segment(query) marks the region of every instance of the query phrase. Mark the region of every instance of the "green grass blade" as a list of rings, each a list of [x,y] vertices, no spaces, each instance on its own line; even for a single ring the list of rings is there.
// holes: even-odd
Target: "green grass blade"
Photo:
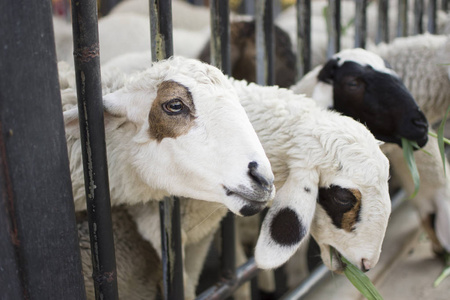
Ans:
[[[402,145],[404,158],[406,162],[411,173],[415,188],[413,194],[409,196],[409,200],[415,197],[420,187],[420,178],[418,170],[416,164],[414,156],[413,146],[410,141],[404,138],[402,138]]]
[[[450,276],[450,253],[445,253],[444,256],[444,262],[445,266],[442,272],[434,282],[434,287],[437,287],[446,277]]]
[[[434,138],[438,138],[438,135],[436,133],[432,132],[428,132],[428,135],[434,137]],[[448,145],[450,145],[450,140],[444,137],[442,138],[444,143]]]
[[[361,293],[365,297],[369,300],[382,300],[383,298],[376,288],[374,286],[368,277],[358,268],[349,262],[345,257],[341,257],[342,261],[347,265],[344,272],[345,275],[349,280]]]
[[[450,106],[448,106],[448,107],[445,114],[443,119],[439,127],[437,136],[439,149],[440,151],[442,162],[443,162],[444,176],[446,176],[445,159],[444,139],[444,129],[447,117],[450,110]]]

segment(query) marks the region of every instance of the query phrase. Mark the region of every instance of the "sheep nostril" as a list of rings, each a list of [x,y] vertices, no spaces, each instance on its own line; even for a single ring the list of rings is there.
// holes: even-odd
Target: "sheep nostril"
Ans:
[[[363,258],[361,261],[361,270],[364,272],[366,272],[370,270],[371,269],[371,265],[369,261],[368,260]]]
[[[428,128],[428,124],[426,120],[420,119],[413,119],[412,122],[415,126],[419,127]]]
[[[265,189],[269,191],[272,189],[272,182],[271,182],[267,179],[260,173],[258,171],[258,163],[253,161],[248,164],[249,171],[248,173],[251,178],[259,185]]]

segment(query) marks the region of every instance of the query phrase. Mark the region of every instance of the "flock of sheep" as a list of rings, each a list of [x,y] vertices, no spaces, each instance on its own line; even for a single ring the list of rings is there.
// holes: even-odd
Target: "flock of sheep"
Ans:
[[[448,35],[422,35],[397,39],[389,44],[369,44],[367,49],[346,49],[327,60],[321,38],[325,41],[326,33],[319,31],[323,18],[314,15],[326,1],[313,1],[313,51],[313,70],[296,83],[294,64],[296,43],[291,40],[296,33],[290,8],[276,18],[276,86],[260,86],[250,82],[255,80],[255,30],[253,21],[247,17],[231,14],[231,44],[232,78],[199,59],[208,61],[209,10],[203,7],[193,7],[182,1],[173,1],[174,57],[157,63],[151,63],[148,0],[125,0],[99,21],[100,49],[107,154],[117,261],[119,296],[124,299],[154,299],[161,290],[161,244],[158,201],[169,195],[181,196],[182,245],[184,260],[185,298],[193,300],[203,264],[217,228],[228,210],[244,218],[238,218],[238,263],[242,263],[244,247],[253,249],[257,266],[263,269],[272,269],[288,262],[311,234],[319,245],[323,262],[329,269],[339,273],[343,271],[342,255],[363,271],[376,267],[391,210],[388,181],[390,165],[408,194],[415,189],[400,148],[402,137],[415,141],[433,156],[416,151],[415,155],[421,178],[421,189],[413,200],[436,253],[450,252],[450,179],[444,177],[437,142],[434,138],[428,139],[429,125],[441,119],[450,101],[450,39]],[[94,298],[85,204],[85,198],[70,24],[54,17],[59,77],[86,288],[89,300]],[[260,229],[256,214],[266,207],[270,207]],[[441,12],[438,22],[444,27],[450,23],[448,15]],[[237,296],[246,299],[248,290],[240,290]],[[338,251],[330,254],[331,245]]]

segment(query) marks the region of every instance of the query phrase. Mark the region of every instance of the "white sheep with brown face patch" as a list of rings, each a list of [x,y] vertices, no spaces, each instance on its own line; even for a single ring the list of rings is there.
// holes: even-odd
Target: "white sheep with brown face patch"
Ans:
[[[103,98],[107,153],[112,205],[142,203],[151,200],[161,200],[164,196],[175,195],[222,203],[235,213],[241,215],[250,215],[259,212],[274,196],[273,177],[269,162],[237,96],[227,78],[216,68],[192,59],[179,57],[156,63],[147,71],[127,77],[119,74],[105,79],[103,89],[105,94]],[[84,188],[77,107],[69,107],[75,105],[75,91],[71,88],[62,91],[65,125],[76,210],[85,209]]]

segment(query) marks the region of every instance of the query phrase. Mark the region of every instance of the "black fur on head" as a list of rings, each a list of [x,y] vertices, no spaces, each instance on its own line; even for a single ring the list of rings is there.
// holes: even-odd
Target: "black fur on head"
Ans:
[[[333,109],[353,118],[366,125],[376,138],[384,142],[395,143],[401,146],[401,137],[417,142],[420,147],[425,145],[428,139],[428,121],[399,77],[394,74],[377,70],[370,66],[351,61],[346,61],[340,65],[338,58],[333,58],[326,63],[318,75],[318,80],[333,85]]]

